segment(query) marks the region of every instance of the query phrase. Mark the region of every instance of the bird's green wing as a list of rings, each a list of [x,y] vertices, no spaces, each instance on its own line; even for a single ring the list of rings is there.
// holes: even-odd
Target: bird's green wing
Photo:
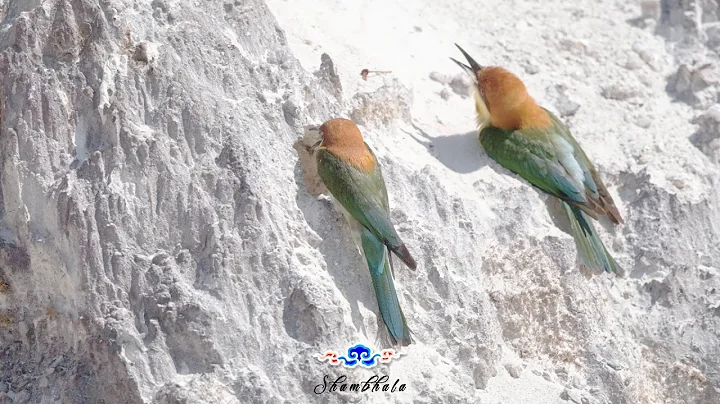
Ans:
[[[545,110],[548,114],[553,122],[551,136],[555,136],[556,140],[561,139],[565,141],[569,147],[569,153],[582,171],[583,175],[583,183],[587,196],[593,199],[599,198],[599,185],[597,179],[597,173],[592,163],[587,156],[568,128],[553,114],[549,111]]]
[[[354,218],[381,240],[392,251],[410,267],[414,270],[417,265],[391,223],[389,212],[388,195],[379,164],[374,154],[375,168],[371,174],[365,173],[348,164],[326,149],[319,149],[317,159],[319,176],[333,196],[347,211]]]
[[[584,186],[578,182],[561,162],[561,157],[551,139],[551,134],[539,130],[507,131],[489,125],[481,131],[480,141],[488,156],[507,169],[515,173],[542,190],[561,199],[581,204],[586,202]]]
[[[553,122],[553,126],[557,129],[555,133],[572,147],[572,153],[575,161],[581,168],[583,172],[586,197],[588,203],[588,207],[598,214],[605,214],[616,224],[623,223],[622,218],[613,200],[595,167],[587,156],[582,148],[572,135],[567,127],[553,114],[546,110]]]

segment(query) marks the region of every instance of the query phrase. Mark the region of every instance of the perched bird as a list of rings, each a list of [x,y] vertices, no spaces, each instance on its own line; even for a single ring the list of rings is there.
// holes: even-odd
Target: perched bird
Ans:
[[[537,104],[519,78],[504,68],[495,66],[481,66],[461,48],[456,44],[467,60],[470,66],[450,58],[472,76],[475,83],[474,94],[480,142],[489,156],[503,167],[517,174],[541,190],[560,199],[571,226],[571,232],[576,242],[581,263],[587,267],[613,272],[622,272],[620,268],[604,246],[588,216],[597,220],[599,215],[606,215],[615,225],[623,222],[620,214],[595,168],[569,130],[554,114]]]
[[[310,128],[319,132],[320,140],[311,148],[316,154],[318,173],[324,184],[337,202],[341,205],[346,218],[357,221],[359,225],[361,247],[369,268],[380,312],[394,344],[407,345],[412,342],[411,335],[399,303],[393,281],[391,252],[401,259],[410,269],[416,269],[416,262],[399,236],[391,222],[387,191],[377,159],[372,151],[364,141],[360,131],[353,121],[346,119],[338,118],[327,121],[318,128]]]

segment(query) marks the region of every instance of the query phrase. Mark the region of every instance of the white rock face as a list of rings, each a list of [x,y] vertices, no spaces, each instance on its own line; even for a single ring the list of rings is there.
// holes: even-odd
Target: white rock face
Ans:
[[[716,59],[704,56],[717,45],[712,25],[718,18],[715,2],[507,1],[464,2],[284,0],[0,0],[0,401],[54,403],[295,403],[299,402],[488,403],[720,403],[720,183]],[[472,98],[458,88],[458,68],[447,57],[462,57],[453,45],[456,41],[482,63],[503,65],[521,76],[536,100],[550,109],[562,108],[569,126],[603,176],[627,224],[613,228],[606,220],[597,225],[609,249],[627,272],[626,277],[588,272],[577,267],[574,242],[557,218],[556,204],[490,160],[477,142]],[[342,219],[323,196],[310,159],[297,143],[305,126],[341,116],[355,120],[382,163],[396,227],[420,265],[413,273],[396,260],[395,277],[400,301],[416,340],[399,359],[371,370],[332,368],[315,358],[327,349],[340,351],[357,342],[384,349],[385,333],[366,266]],[[379,372],[406,384],[405,392],[314,392],[325,375],[362,381]],[[389,72],[359,76],[363,68]]]

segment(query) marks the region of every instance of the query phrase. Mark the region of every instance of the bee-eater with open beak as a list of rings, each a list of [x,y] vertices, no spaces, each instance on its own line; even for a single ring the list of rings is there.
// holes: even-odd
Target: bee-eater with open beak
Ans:
[[[516,75],[501,67],[480,65],[456,44],[467,60],[470,66],[450,58],[473,77],[475,101],[480,142],[489,157],[505,168],[515,173],[543,191],[560,199],[570,222],[571,231],[577,246],[581,263],[586,267],[613,272],[621,272],[619,266],[602,243],[589,217],[597,220],[599,215],[606,215],[615,225],[623,222],[619,212],[595,168],[565,124],[549,111],[538,105],[528,93],[524,84]]]
[[[403,313],[400,307],[393,281],[391,252],[401,259],[410,269],[416,269],[416,263],[391,223],[388,195],[378,160],[365,142],[359,129],[351,120],[339,118],[327,121],[318,128],[307,129],[319,132],[320,140],[312,147],[317,159],[318,174],[333,197],[342,206],[346,219],[359,222],[360,240],[363,253],[367,262],[381,315],[394,344],[407,345],[412,342],[410,332]]]

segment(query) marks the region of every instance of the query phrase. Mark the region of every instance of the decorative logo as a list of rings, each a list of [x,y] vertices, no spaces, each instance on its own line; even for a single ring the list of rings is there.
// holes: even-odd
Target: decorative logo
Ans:
[[[317,358],[322,362],[328,361],[330,365],[335,366],[341,364],[347,368],[353,368],[360,366],[367,368],[371,368],[378,363],[388,363],[394,358],[400,357],[401,353],[397,352],[393,349],[387,349],[383,350],[379,353],[373,353],[372,349],[362,344],[357,344],[348,348],[346,356],[341,356],[334,351],[327,351]]]

